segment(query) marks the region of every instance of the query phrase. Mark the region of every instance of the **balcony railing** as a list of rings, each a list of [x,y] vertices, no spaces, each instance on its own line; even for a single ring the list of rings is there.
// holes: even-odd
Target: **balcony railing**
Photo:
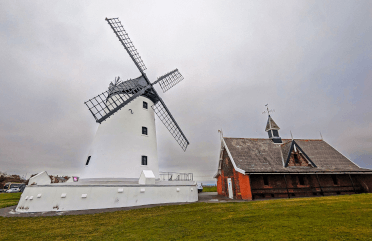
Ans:
[[[160,180],[165,181],[192,181],[193,179],[193,173],[182,173],[166,172],[162,172],[160,173],[159,174]]]

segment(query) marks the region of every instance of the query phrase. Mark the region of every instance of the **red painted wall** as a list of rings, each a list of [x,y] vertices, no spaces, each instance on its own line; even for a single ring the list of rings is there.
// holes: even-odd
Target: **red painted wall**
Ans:
[[[217,179],[217,189],[218,195],[222,195],[222,183],[220,182],[222,182],[221,178],[222,180],[222,176],[220,174]]]
[[[239,199],[252,200],[252,196],[249,179],[249,176],[236,172],[225,150],[223,154],[222,167],[221,173],[217,179],[217,190],[218,194],[224,196],[228,197],[229,195],[228,190],[227,179],[230,178],[232,179],[233,195],[234,199]]]
[[[239,173],[239,179],[241,195],[241,198],[245,200],[252,200],[252,195],[250,183],[249,177],[250,176]]]

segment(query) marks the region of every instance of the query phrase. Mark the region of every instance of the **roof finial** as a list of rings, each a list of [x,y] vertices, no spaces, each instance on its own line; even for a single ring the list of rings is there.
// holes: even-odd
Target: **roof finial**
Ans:
[[[291,139],[292,137],[292,143],[294,141],[293,136],[291,131],[290,129]],[[297,152],[296,145],[294,145],[294,151]]]
[[[268,115],[269,116],[270,116],[270,112],[275,112],[275,110],[269,110],[268,105],[268,104],[265,105],[267,110],[261,113],[263,114],[267,113]]]
[[[320,131],[321,140],[323,140],[323,138],[321,133]]]
[[[219,129],[218,131],[220,134],[220,138],[222,141],[223,137],[223,134],[222,127],[220,131]]]

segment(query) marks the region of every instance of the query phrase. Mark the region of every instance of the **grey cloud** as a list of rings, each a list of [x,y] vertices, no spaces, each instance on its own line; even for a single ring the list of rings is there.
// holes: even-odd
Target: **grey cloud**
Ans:
[[[212,176],[216,171],[220,144],[217,130],[222,128],[225,136],[266,138],[264,130],[267,116],[261,114],[266,103],[275,110],[273,117],[280,127],[282,137],[288,138],[290,129],[296,138],[320,138],[320,130],[325,140],[358,164],[368,168],[372,163],[370,132],[371,114],[371,47],[371,5],[369,1],[348,2],[322,1],[238,1],[234,2],[214,1],[140,1],[111,1],[99,3],[67,1],[1,2],[0,19],[0,69],[1,73],[0,94],[0,170],[23,174],[45,170],[57,174],[78,174],[98,125],[83,104],[86,100],[104,91],[116,75],[126,79],[138,77],[139,73],[105,21],[104,17],[120,17],[125,27],[148,68],[147,74],[151,80],[175,68],[179,69],[186,79],[162,96],[191,143],[185,154],[156,118],[160,170],[193,172],[197,180],[213,182]]]

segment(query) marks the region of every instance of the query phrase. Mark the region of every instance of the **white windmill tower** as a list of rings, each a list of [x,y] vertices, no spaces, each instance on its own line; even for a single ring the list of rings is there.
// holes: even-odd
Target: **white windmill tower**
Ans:
[[[94,117],[97,123],[101,124],[98,129],[86,162],[81,178],[138,178],[143,170],[152,170],[156,178],[159,176],[156,139],[155,120],[154,113],[157,115],[184,151],[185,151],[189,143],[187,139],[163,101],[157,93],[153,86],[159,83],[164,93],[165,92],[184,79],[177,69],[174,70],[158,78],[155,82],[151,83],[144,71],[146,68],[142,60],[121,23],[118,18],[105,19],[106,20],[133,61],[141,73],[140,77],[121,82],[117,77],[114,83],[110,83],[108,90],[89,100],[85,103]]]

